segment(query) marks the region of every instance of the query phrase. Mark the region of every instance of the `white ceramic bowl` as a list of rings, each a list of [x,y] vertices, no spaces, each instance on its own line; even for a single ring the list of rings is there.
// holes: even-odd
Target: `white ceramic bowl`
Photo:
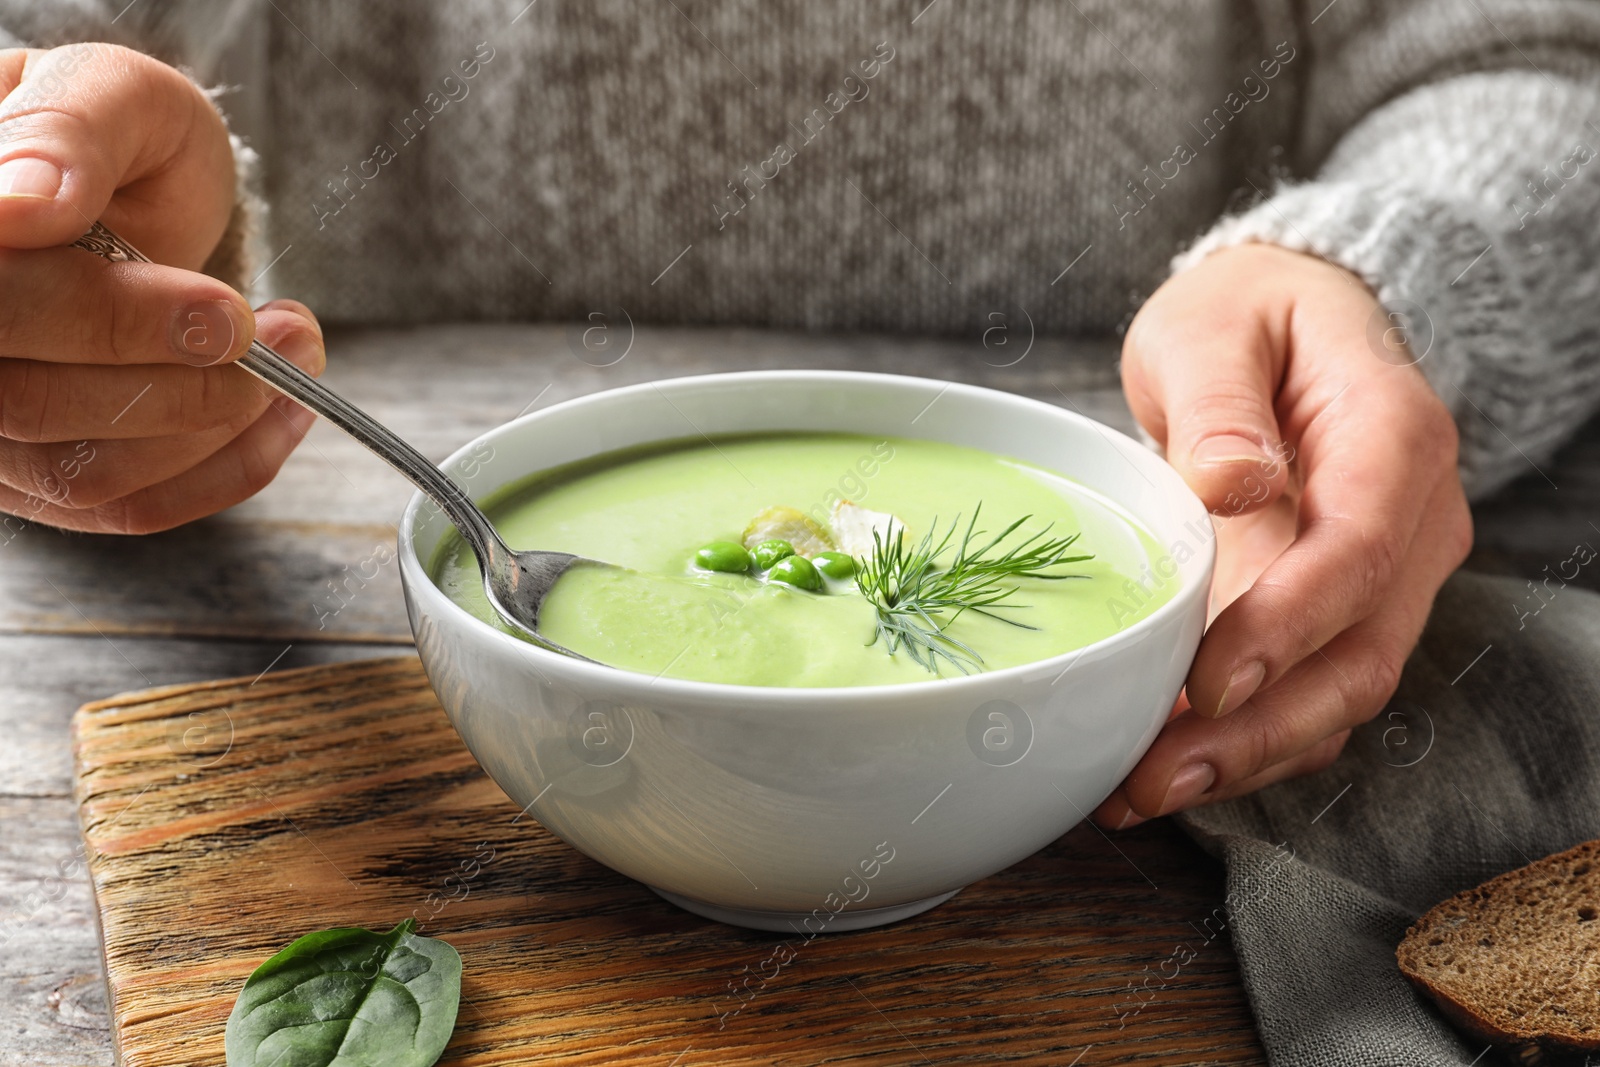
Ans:
[[[510,797],[571,846],[695,913],[747,927],[805,934],[868,927],[913,915],[1053,842],[1102,801],[1149,747],[1176,698],[1203,631],[1215,549],[1209,515],[1172,469],[1150,450],[1101,424],[1051,405],[991,390],[912,377],[821,371],[780,371],[686,377],[598,393],[535,412],[483,435],[444,464],[480,499],[539,470],[633,445],[705,434],[790,430],[847,432],[941,440],[1012,456],[1068,474],[1140,518],[1166,550],[1153,579],[1179,583],[1173,598],[1146,618],[1091,646],[1047,660],[984,674],[883,687],[782,689],[701,683],[616,670],[550,653],[485,625],[445,597],[425,572],[448,525],[419,494],[399,526],[399,557],[408,610],[422,663],[452,721],[475,757]]]

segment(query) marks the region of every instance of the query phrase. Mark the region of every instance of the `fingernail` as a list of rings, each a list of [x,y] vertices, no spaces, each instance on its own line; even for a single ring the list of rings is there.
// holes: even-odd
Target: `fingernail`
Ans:
[[[286,421],[297,439],[304,436],[317,418],[314,412],[285,396],[274,400],[273,405],[282,419]]]
[[[234,352],[252,331],[246,315],[236,303],[220,300],[195,302],[180,311],[174,322],[173,343],[176,350],[186,361],[199,366],[206,366],[221,361]]]
[[[1182,768],[1172,779],[1160,808],[1160,814],[1165,815],[1188,807],[1201,797],[1216,781],[1216,770],[1209,763],[1197,763]]]
[[[1242,436],[1231,434],[1222,434],[1202,439],[1197,443],[1191,453],[1192,462],[1198,466],[1222,465],[1243,462],[1260,464],[1268,461],[1268,455],[1260,444]]]
[[[1115,827],[1118,831],[1138,825],[1146,820],[1142,817],[1136,814],[1130,807]]]
[[[318,376],[325,368],[325,353],[323,345],[315,336],[305,332],[295,332],[273,346],[276,351],[311,375]]]
[[[62,183],[62,172],[54,163],[30,156],[10,160],[0,165],[0,196],[49,200],[56,196]]]
[[[1256,660],[1235,669],[1231,675],[1220,699],[1214,717],[1219,718],[1229,714],[1238,708],[1256,692],[1264,679],[1266,671],[1264,663]]]

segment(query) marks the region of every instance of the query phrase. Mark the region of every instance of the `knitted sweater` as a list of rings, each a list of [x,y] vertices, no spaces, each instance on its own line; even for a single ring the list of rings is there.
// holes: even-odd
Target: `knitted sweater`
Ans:
[[[960,0],[774,5],[745,0],[471,0],[345,4],[297,0],[0,0],[0,24],[15,42],[43,46],[93,38],[134,44],[229,89],[219,103],[254,160],[253,187],[269,207],[257,248],[255,289],[302,298],[330,322],[490,318],[577,319],[622,308],[635,320],[979,335],[1001,316],[1027,315],[1040,333],[1103,334],[1117,330],[1168,272],[1226,244],[1258,239],[1317,253],[1364,276],[1392,313],[1373,328],[1401,327],[1463,430],[1463,476],[1478,495],[1534,468],[1600,400],[1600,151],[1600,4],[1590,0]]]

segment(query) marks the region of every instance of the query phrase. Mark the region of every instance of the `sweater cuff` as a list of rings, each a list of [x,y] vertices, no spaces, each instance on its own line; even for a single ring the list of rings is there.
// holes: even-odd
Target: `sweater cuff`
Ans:
[[[1514,363],[1525,349],[1517,338],[1519,317],[1505,263],[1485,229],[1457,208],[1414,189],[1377,188],[1348,180],[1286,186],[1245,213],[1222,220],[1208,234],[1172,261],[1173,273],[1191,268],[1214,251],[1249,242],[1269,243],[1327,260],[1356,274],[1373,290],[1382,306],[1366,326],[1373,357],[1395,365],[1404,359],[1384,343],[1401,333],[1413,360],[1461,426],[1461,474],[1469,496],[1479,497],[1528,470],[1524,457],[1505,448],[1505,437],[1495,428],[1497,412],[1529,403],[1530,394],[1469,398],[1465,390],[1477,360]],[[1529,452],[1554,450],[1567,430],[1567,419],[1547,423],[1548,442],[1537,437],[1527,442]]]

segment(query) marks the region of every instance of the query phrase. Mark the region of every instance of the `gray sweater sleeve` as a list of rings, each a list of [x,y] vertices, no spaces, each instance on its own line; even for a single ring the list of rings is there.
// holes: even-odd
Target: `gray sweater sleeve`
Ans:
[[[1183,270],[1218,248],[1249,241],[1269,242],[1334,261],[1366,279],[1388,311],[1368,326],[1376,359],[1385,328],[1398,327],[1407,336],[1421,369],[1456,417],[1462,438],[1461,470],[1469,494],[1479,498],[1521,475],[1539,476],[1549,454],[1600,405],[1600,112],[1600,4],[1520,4],[1520,23],[1486,0],[1459,4],[1469,21],[1432,22],[1431,44],[1406,51],[1406,26],[1397,23],[1362,43],[1359,30],[1308,36],[1312,73],[1302,114],[1304,152],[1322,158],[1309,182],[1284,184],[1244,213],[1224,219],[1173,263]],[[1387,63],[1372,54],[1382,41]],[[1363,0],[1335,0],[1359,9]]]
[[[188,71],[207,82],[214,80],[217,64],[256,5],[252,0],[31,0],[0,0],[0,47],[52,47],[84,41],[106,42],[135,48]]]

